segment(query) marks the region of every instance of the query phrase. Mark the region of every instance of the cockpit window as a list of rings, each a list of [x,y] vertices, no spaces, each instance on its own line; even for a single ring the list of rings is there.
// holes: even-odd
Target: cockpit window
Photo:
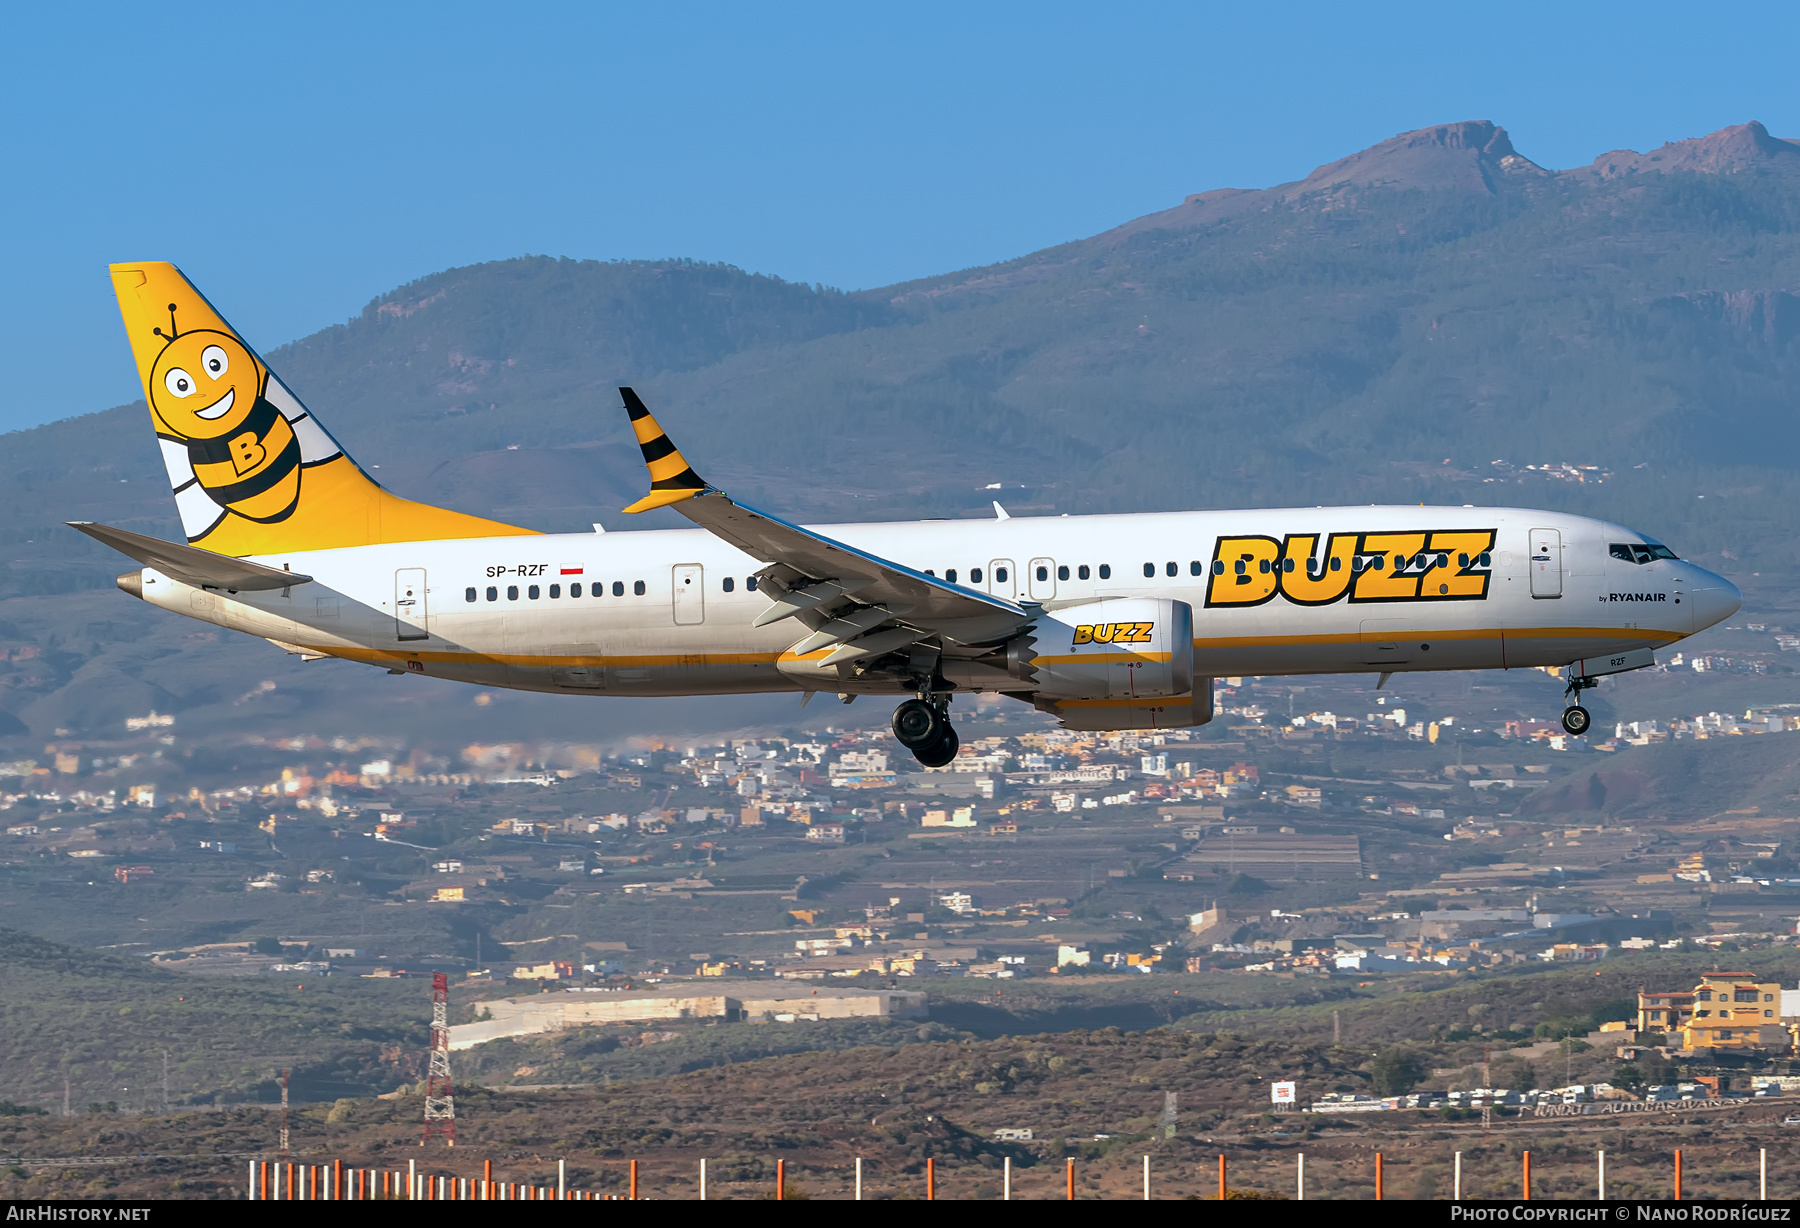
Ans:
[[[1609,548],[1610,556],[1615,559],[1640,565],[1646,564],[1657,560],[1673,560],[1678,557],[1666,546],[1655,543],[1612,543]]]

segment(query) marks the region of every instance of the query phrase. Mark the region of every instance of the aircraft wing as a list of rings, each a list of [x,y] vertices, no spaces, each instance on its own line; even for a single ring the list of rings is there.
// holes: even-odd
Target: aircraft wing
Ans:
[[[953,644],[991,644],[1006,639],[1030,620],[1031,613],[1016,603],[939,579],[741,504],[699,478],[631,388],[620,389],[653,482],[650,494],[623,510],[632,514],[668,505],[734,547],[767,563],[758,576],[774,604],[754,621],[761,627],[792,617],[811,632],[790,650],[800,656],[830,647],[821,664],[834,664],[882,655],[933,638]]]
[[[118,528],[87,522],[68,522],[69,526],[172,578],[191,585],[236,591],[270,590],[288,588],[311,581],[311,576],[282,570],[188,545],[173,543]]]

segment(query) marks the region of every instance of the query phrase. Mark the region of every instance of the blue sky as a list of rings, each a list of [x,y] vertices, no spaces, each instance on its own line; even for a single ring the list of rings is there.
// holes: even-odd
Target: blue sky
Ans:
[[[108,407],[140,395],[104,273],[108,261],[153,258],[178,262],[254,344],[266,349],[353,315],[375,294],[444,267],[529,253],[601,258],[687,256],[858,289],[984,263],[1099,231],[1207,188],[1278,183],[1401,131],[1447,120],[1489,118],[1507,127],[1521,153],[1558,169],[1759,118],[1777,135],[1800,136],[1800,98],[1789,57],[1800,23],[1795,5],[1060,5],[204,5],[141,3],[15,7],[0,52],[3,160],[0,431]]]

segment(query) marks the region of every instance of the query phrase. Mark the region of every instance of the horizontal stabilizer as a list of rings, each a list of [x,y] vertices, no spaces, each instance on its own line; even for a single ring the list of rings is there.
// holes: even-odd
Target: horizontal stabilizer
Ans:
[[[312,581],[311,576],[278,569],[184,544],[173,543],[122,529],[89,522],[69,522],[69,526],[172,578],[194,586],[239,591],[284,589]]]

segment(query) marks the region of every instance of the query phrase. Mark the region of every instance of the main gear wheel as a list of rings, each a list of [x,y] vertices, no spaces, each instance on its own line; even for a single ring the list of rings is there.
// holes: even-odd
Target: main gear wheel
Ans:
[[[1561,723],[1566,733],[1572,736],[1581,736],[1589,730],[1592,718],[1588,710],[1578,704],[1565,709],[1561,717]]]
[[[948,723],[944,712],[932,704],[920,699],[909,699],[894,710],[891,724],[894,735],[906,749],[915,751],[931,745],[942,737]]]
[[[927,745],[911,748],[919,763],[928,768],[944,767],[954,760],[960,748],[960,740],[954,728],[946,721],[942,725],[939,737]]]

